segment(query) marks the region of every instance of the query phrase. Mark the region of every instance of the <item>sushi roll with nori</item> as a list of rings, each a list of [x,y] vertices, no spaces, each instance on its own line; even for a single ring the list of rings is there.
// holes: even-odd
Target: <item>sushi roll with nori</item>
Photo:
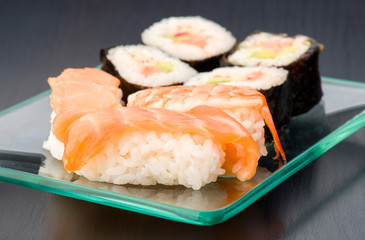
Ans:
[[[236,40],[231,33],[216,23],[198,16],[190,16],[188,17],[172,17],[163,19],[159,22],[155,23],[144,31],[141,36],[144,44],[157,47],[170,54],[186,62],[199,71],[209,71],[219,66],[219,59],[223,54],[228,52],[232,48],[236,42]]]
[[[292,112],[293,116],[301,114],[306,112],[319,102],[323,94],[322,92],[318,64],[318,57],[321,50],[323,49],[323,45],[317,43],[315,40],[303,35],[297,35],[293,37],[289,37],[285,34],[275,34],[263,32],[259,32],[249,36],[235,47],[230,52],[221,59],[221,66],[271,66],[282,67],[288,70],[291,88]]]
[[[282,68],[270,67],[224,67],[218,68],[210,72],[201,73],[195,76],[185,83],[185,85],[196,85],[219,84],[248,87],[254,88],[262,93],[265,97],[271,112],[276,129],[280,133],[288,127],[291,116],[291,108],[292,104],[290,100],[290,84],[287,79],[288,71]]]
[[[123,92],[123,101],[127,101],[128,95],[142,89],[161,86],[180,85],[198,73],[187,64],[162,52],[158,49],[153,47],[141,45],[129,45],[127,46],[119,46],[101,51],[102,70],[103,70],[117,77],[121,82],[120,86]]]

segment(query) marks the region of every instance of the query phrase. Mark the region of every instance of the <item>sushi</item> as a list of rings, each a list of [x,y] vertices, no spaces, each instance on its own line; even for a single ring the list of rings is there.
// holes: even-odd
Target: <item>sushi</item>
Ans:
[[[287,129],[290,121],[291,115],[292,102],[290,98],[290,87],[288,78],[288,71],[281,68],[256,66],[254,67],[227,67],[217,68],[210,72],[201,73],[195,76],[185,83],[185,85],[195,85],[218,84],[251,87],[262,93],[265,97],[271,113],[276,129],[280,133]],[[271,137],[266,134],[266,138]]]
[[[201,105],[206,105],[221,109],[234,118],[245,127],[255,140],[259,148],[261,155],[266,155],[267,151],[265,147],[264,129],[265,123],[270,130],[274,140],[274,144],[278,158],[279,152],[285,161],[285,155],[278,136],[265,98],[262,94],[250,87],[240,87],[228,85],[212,84],[214,85],[184,86],[174,86],[149,89],[141,91],[129,96],[128,103],[128,107],[140,107],[161,108],[186,112],[195,107]]]
[[[289,73],[290,88],[292,105],[292,117],[306,112],[319,102],[323,94],[321,88],[321,84],[318,66],[318,61],[319,53],[323,50],[323,45],[319,44],[313,39],[306,36],[300,35],[289,37],[285,34],[275,34],[264,32],[259,32],[249,36],[241,42],[227,54],[221,58],[221,66],[272,66],[285,68]]]
[[[120,184],[128,184],[153,185],[157,183],[167,185],[183,185],[196,190],[208,183],[216,181],[217,177],[221,175],[233,175],[242,181],[254,177],[260,155],[257,145],[246,129],[229,115],[218,109],[206,106],[198,106],[185,113],[162,109],[125,107],[100,110],[88,113],[77,119],[68,127],[64,137],[65,150],[62,159],[66,170],[85,177],[90,180]],[[54,124],[65,124],[61,120],[56,118]]]
[[[128,107],[123,107],[120,100],[122,94],[118,86],[119,80],[101,70],[100,69],[66,69],[58,78],[49,78],[49,83],[52,89],[51,98],[51,105],[54,111],[54,119],[52,123],[51,134],[60,146],[49,140],[44,144],[50,146],[51,153],[54,148],[62,147],[61,156],[64,169],[93,181],[107,182],[117,184],[127,184],[150,185],[158,184],[173,185],[182,185],[189,188],[198,189],[207,184],[216,181],[217,177],[223,175],[234,176],[243,181],[252,178],[256,171],[260,154],[257,144],[247,130],[233,118],[219,109],[207,106],[199,106],[191,109],[185,113],[163,109]]]
[[[101,51],[102,70],[103,70],[117,77],[120,81],[120,86],[123,92],[123,101],[126,102],[128,95],[133,93],[139,90],[153,87],[174,85],[178,84],[182,84],[197,73],[196,71],[187,64],[166,54],[158,49],[153,47],[141,45],[128,45],[126,46],[119,46]]]
[[[43,147],[51,152],[52,156],[58,159],[62,158],[64,148],[63,141],[63,134],[66,130],[68,125],[72,123],[75,120],[88,112],[94,111],[100,109],[120,107],[122,106],[121,100],[122,96],[122,91],[118,88],[119,84],[119,80],[113,76],[99,69],[92,68],[76,69],[69,68],[65,70],[56,78],[49,78],[48,82],[52,90],[50,97],[50,101],[53,111],[51,115],[51,122],[58,118],[69,124],[63,124],[63,128],[52,125],[48,139],[44,142]],[[54,133],[59,136],[56,138]]]
[[[142,42],[147,45],[158,47],[169,54],[189,63],[193,67],[200,72],[203,71],[209,71],[219,66],[219,58],[233,47],[236,41],[232,34],[221,26],[214,22],[198,16],[190,16],[186,17],[169,17],[155,23],[141,33]]]

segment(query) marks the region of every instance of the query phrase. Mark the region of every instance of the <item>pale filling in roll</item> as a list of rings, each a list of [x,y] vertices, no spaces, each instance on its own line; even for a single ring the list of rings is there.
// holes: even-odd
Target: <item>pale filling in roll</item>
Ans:
[[[308,50],[311,44],[310,40],[308,37],[300,35],[293,37],[288,37],[284,34],[272,34],[263,32],[261,33],[255,34],[248,37],[242,42],[239,45],[235,52],[228,57],[229,62],[236,65],[251,66],[285,66],[296,60]]]

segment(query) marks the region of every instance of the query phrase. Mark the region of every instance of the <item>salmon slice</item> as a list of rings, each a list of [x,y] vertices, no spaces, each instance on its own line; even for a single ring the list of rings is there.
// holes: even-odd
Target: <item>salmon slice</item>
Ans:
[[[101,70],[93,68],[86,68],[82,69],[66,69],[57,78],[49,78],[48,82],[52,90],[50,98],[51,105],[56,114],[56,118],[58,118],[57,125],[53,124],[52,130],[57,139],[63,142],[63,136],[68,126],[75,120],[88,112],[100,109],[120,107],[122,106],[121,102],[122,92],[118,87],[120,82],[117,78]]]
[[[120,98],[122,94],[118,87],[120,82],[117,78],[101,70],[92,68],[85,68],[83,69],[66,69],[56,78],[49,78],[48,82],[52,90],[51,97],[51,105],[56,114],[73,111],[86,110],[90,110],[117,107],[121,106]]]
[[[114,87],[99,85],[100,84],[73,82],[59,82],[53,86],[50,99],[51,101],[51,105],[56,114],[56,115],[60,113],[79,110],[93,110],[97,109],[118,107],[121,106],[121,96],[119,88]]]
[[[161,108],[186,112],[195,107],[201,105],[207,105],[218,108],[222,110],[229,110],[237,108],[246,108],[256,110],[261,114],[273,137],[275,149],[277,154],[276,157],[279,157],[279,154],[286,160],[285,154],[280,142],[275,126],[264,95],[252,88],[248,87],[242,87],[219,84],[213,84],[209,85],[201,85],[195,86],[191,85],[183,86],[175,86],[154,88],[143,90],[129,96],[128,101],[128,106],[135,107],[146,107]]]
[[[48,80],[49,85],[50,85],[52,89],[56,83],[61,82],[81,82],[89,84],[92,83],[108,86],[112,86],[117,87],[119,86],[120,82],[117,78],[99,69],[93,68],[76,69],[72,68],[68,68],[63,71],[61,75],[55,78],[50,77]]]
[[[226,155],[223,166],[227,174],[234,174],[239,180],[246,180],[251,178],[255,174],[260,154],[257,145],[251,136],[243,126],[227,114],[218,109],[206,106],[198,106],[185,113],[162,109],[146,108],[138,108],[130,107],[107,109],[87,113],[76,120],[67,128],[64,139],[65,149],[63,157],[64,168],[69,171],[77,171],[87,164],[89,160],[102,153],[107,147],[117,149],[120,137],[127,131],[153,131],[160,132],[197,134],[208,138],[223,145]],[[56,124],[59,119],[55,119]]]

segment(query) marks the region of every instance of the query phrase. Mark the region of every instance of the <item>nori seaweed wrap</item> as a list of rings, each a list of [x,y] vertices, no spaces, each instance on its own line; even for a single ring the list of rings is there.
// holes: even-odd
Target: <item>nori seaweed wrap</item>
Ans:
[[[323,46],[318,44],[315,40],[311,39],[311,43],[310,47],[301,57],[284,68],[288,70],[290,78],[291,86],[291,97],[293,100],[292,116],[299,115],[308,111],[314,106],[319,103],[321,99],[323,94],[321,86],[321,81],[318,64],[318,58],[319,54],[323,47]]]
[[[220,65],[220,60],[223,55],[219,55],[217,56],[212,57],[202,60],[183,61],[187,63],[190,65],[190,66],[199,72],[204,72],[211,71],[214,69],[219,67]]]

